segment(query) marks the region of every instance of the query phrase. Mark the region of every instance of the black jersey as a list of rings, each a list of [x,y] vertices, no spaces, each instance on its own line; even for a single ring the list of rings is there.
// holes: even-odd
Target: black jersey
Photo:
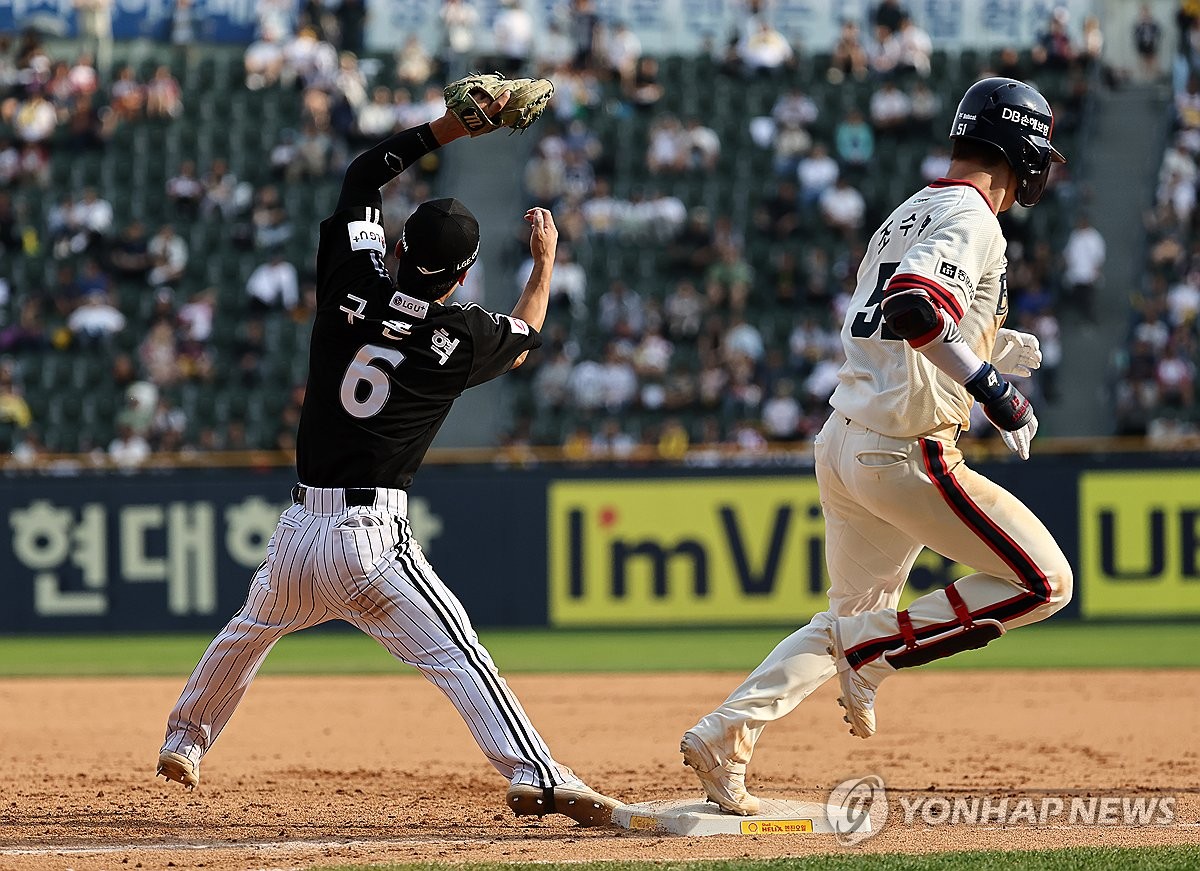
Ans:
[[[300,482],[314,487],[370,487],[407,488],[455,399],[467,388],[487,381],[507,371],[519,355],[540,345],[538,332],[520,319],[490,312],[474,304],[440,305],[406,295],[395,287],[384,264],[385,236],[378,207],[362,206],[340,210],[321,223],[317,262],[318,305],[311,338],[308,380],[297,440],[297,469]]]

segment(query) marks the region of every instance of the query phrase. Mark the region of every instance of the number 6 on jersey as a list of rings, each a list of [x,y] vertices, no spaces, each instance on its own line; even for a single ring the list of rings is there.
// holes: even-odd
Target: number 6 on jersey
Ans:
[[[347,412],[355,418],[364,419],[374,416],[385,406],[390,392],[391,383],[386,372],[372,363],[376,360],[384,360],[394,369],[405,360],[405,354],[394,348],[368,344],[361,347],[348,367],[341,383],[340,392],[341,403]],[[367,385],[367,393],[362,399],[358,399],[362,383]]]

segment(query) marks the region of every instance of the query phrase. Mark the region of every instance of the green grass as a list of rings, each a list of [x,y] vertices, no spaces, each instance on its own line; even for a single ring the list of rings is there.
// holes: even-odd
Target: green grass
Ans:
[[[604,862],[561,864],[537,864],[538,871],[957,871],[961,869],[987,869],[991,871],[1150,871],[1192,871],[1200,866],[1200,846],[1141,848],[1077,848],[1022,852],[998,852],[992,851],[937,853],[924,855],[870,854],[848,851],[838,854],[767,860],[718,860],[675,862]],[[381,866],[333,866],[318,868],[313,871],[446,871],[446,864],[425,863]],[[498,863],[456,865],[457,871],[502,871],[525,866]]]
[[[629,672],[703,670],[747,671],[757,665],[790,629],[777,628],[640,630],[490,630],[480,634],[503,672]],[[935,668],[1151,667],[1200,667],[1200,623],[1071,623],[1066,621],[1023,628],[981,650],[968,652],[929,666]],[[187,675],[198,660],[211,636],[183,635],[83,636],[21,636],[0,638],[0,676],[71,675]],[[299,633],[281,640],[264,665],[264,674],[367,674],[404,672],[376,642],[356,632],[317,631]]]

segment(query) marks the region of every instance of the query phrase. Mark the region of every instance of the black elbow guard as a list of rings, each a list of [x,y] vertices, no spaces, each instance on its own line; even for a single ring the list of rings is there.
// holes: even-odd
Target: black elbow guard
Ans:
[[[899,337],[906,340],[913,340],[927,335],[941,326],[942,322],[931,301],[920,293],[903,293],[885,299],[882,304],[882,311],[887,326]]]

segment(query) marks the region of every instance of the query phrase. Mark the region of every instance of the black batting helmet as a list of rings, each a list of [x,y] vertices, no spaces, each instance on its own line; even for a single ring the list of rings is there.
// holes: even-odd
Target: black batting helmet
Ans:
[[[990,144],[1002,152],[1017,177],[1016,201],[1027,208],[1037,203],[1044,192],[1052,162],[1065,163],[1066,159],[1050,143],[1054,122],[1053,113],[1046,99],[1033,87],[1017,80],[1001,77],[992,77],[977,82],[966,91],[959,104],[950,131],[950,139],[964,138]]]

